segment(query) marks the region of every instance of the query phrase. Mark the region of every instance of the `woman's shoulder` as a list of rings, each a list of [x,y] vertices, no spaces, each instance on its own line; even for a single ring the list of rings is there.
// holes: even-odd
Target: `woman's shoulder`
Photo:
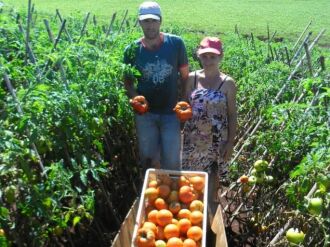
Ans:
[[[194,71],[193,71],[189,73],[189,77],[194,78],[196,77],[194,76],[199,77],[202,75],[202,70],[196,70]]]
[[[223,86],[229,89],[236,89],[236,83],[234,79],[230,76],[223,73],[221,74],[221,78],[224,82],[224,85]]]

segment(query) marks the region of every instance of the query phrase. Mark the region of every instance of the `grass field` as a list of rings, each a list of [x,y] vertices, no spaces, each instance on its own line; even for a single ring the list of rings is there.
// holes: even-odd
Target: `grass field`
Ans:
[[[269,26],[271,34],[276,31],[276,37],[283,37],[288,40],[295,41],[299,36],[309,22],[313,21],[309,30],[313,31],[314,38],[321,29],[326,28],[327,30],[324,36],[319,43],[330,48],[330,0],[257,0],[253,1],[241,0],[228,0],[224,1],[206,0],[202,1],[198,0],[176,1],[172,0],[159,0],[163,13],[164,19],[163,26],[175,25],[182,26],[197,31],[202,31],[208,34],[233,32],[236,24],[241,34],[242,33],[267,36],[267,25]],[[96,15],[99,20],[108,22],[115,11],[120,17],[127,8],[129,16],[135,16],[139,5],[142,1],[131,0],[127,1],[115,0],[98,0],[94,1],[88,0],[33,0],[37,12],[54,13],[57,8],[64,15],[69,15],[78,11],[82,14],[89,12]],[[3,4],[14,6],[19,9],[23,8],[27,9],[28,0],[0,0]]]

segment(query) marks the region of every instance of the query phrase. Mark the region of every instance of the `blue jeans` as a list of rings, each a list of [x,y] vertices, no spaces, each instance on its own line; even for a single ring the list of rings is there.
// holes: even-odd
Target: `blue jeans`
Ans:
[[[160,162],[162,169],[175,170],[181,170],[180,159],[181,140],[180,127],[180,123],[175,114],[156,114],[148,112],[143,115],[136,114],[135,117],[138,141],[140,158],[143,166],[149,160],[153,162]]]

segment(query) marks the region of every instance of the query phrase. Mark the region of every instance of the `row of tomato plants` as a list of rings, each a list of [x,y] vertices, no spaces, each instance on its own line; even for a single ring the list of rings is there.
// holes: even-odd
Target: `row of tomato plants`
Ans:
[[[255,125],[260,116],[262,120],[258,129],[244,144],[244,151],[231,167],[235,171],[241,174],[251,174],[254,161],[261,158],[269,161],[275,160],[266,174],[271,176],[275,179],[269,184],[264,180],[256,185],[256,189],[249,200],[247,209],[249,218],[246,225],[250,235],[256,237],[255,245],[266,246],[279,231],[290,219],[294,219],[290,226],[307,233],[303,246],[326,246],[330,243],[328,233],[330,227],[329,208],[330,187],[329,164],[329,122],[328,118],[329,106],[329,71],[322,71],[315,77],[310,77],[305,65],[298,71],[291,81],[286,80],[293,68],[280,61],[267,62],[267,46],[260,47],[257,42],[256,49],[251,49],[241,54],[245,59],[232,60],[229,64],[228,70],[237,68],[242,76],[238,81],[241,112],[248,112],[252,110],[251,117],[257,120],[249,122]],[[313,54],[313,66],[317,65],[317,58],[322,54],[328,57],[330,55],[325,51],[314,49]],[[318,190],[307,199],[307,195],[315,183]],[[311,208],[315,201],[321,205],[317,213]],[[289,242],[283,237],[278,244],[285,247]],[[287,83],[284,92],[275,100],[278,93],[285,83]],[[245,67],[235,61],[252,64]],[[276,45],[279,49],[288,43]],[[300,95],[304,95],[300,100],[296,100]],[[234,56],[227,53],[229,59]],[[232,173],[234,182],[236,173]],[[240,122],[242,127],[246,122]],[[315,73],[317,66],[313,68]],[[252,228],[255,234],[251,233]]]

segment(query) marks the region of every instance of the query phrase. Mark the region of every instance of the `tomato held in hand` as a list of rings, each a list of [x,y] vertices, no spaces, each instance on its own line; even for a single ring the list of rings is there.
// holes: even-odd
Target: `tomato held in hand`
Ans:
[[[130,103],[136,113],[137,112],[139,114],[143,114],[147,112],[148,110],[148,104],[144,96],[140,95],[136,96],[132,99],[130,99]]]
[[[188,102],[182,101],[181,101],[177,103],[173,110],[175,111],[177,116],[179,120],[183,122],[189,120],[192,116],[192,109]]]

